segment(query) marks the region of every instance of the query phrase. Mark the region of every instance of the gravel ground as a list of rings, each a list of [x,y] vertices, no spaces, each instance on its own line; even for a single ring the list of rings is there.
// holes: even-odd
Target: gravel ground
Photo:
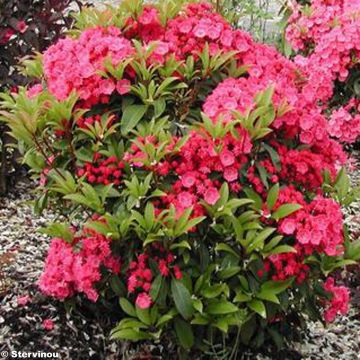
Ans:
[[[91,309],[83,308],[71,315],[67,314],[62,303],[42,296],[37,289],[36,282],[43,268],[43,263],[49,243],[49,238],[36,232],[38,228],[44,226],[46,222],[54,221],[54,215],[47,213],[40,217],[33,216],[31,201],[35,196],[31,194],[32,186],[30,182],[22,181],[13,190],[6,199],[0,199],[0,271],[4,267],[3,274],[7,280],[2,282],[0,273],[0,351],[43,351],[60,353],[60,359],[164,359],[169,357],[161,354],[162,346],[142,348],[143,353],[149,352],[156,355],[129,355],[127,343],[120,344],[110,341],[107,336],[113,324],[106,318],[96,318]],[[360,359],[360,292],[359,275],[356,281],[351,281],[353,296],[353,303],[348,316],[339,318],[325,329],[320,323],[309,323],[309,329],[304,336],[304,342],[292,344],[292,351],[280,357],[284,359],[328,360],[333,358],[351,360]],[[351,225],[352,234],[360,234],[360,202],[356,202],[348,211],[347,222]],[[46,319],[52,319],[56,325],[52,331],[44,330],[42,322]],[[261,355],[255,355],[250,352],[242,355],[242,359],[271,359]],[[18,304],[17,299],[26,295],[30,296],[30,301],[24,306]],[[354,183],[360,183],[360,170],[351,176]],[[275,355],[272,359],[280,359],[279,355]]]

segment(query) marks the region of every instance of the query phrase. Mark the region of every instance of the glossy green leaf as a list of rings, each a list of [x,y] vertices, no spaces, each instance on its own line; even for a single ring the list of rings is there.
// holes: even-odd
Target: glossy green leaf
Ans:
[[[302,206],[298,204],[282,204],[272,215],[272,216],[275,220],[279,220],[292,214],[302,208]]]
[[[266,309],[264,304],[263,301],[255,299],[254,299],[246,304],[252,310],[261,316],[261,317],[266,318]]]
[[[132,129],[134,129],[145,114],[147,110],[147,106],[145,105],[131,105],[127,107],[126,107],[123,113],[121,121],[121,131],[123,135],[127,135]]]
[[[176,307],[179,312],[183,317],[184,319],[188,319],[192,316],[194,309],[192,305],[192,303],[191,296],[189,291],[186,287],[180,280],[172,279],[171,286],[171,290],[173,299]]]
[[[176,334],[181,346],[187,350],[191,348],[194,344],[194,336],[191,325],[182,319],[180,318],[176,318],[175,321],[175,330]]]
[[[205,312],[212,315],[220,315],[232,313],[236,312],[240,309],[237,306],[230,302],[225,300],[218,300],[220,301],[215,301],[210,304],[209,305],[206,309]]]

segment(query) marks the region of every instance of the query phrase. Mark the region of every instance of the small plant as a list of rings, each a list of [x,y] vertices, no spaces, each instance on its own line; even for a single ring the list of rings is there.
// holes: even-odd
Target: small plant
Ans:
[[[356,196],[343,169],[347,159],[340,144],[329,137],[318,100],[302,70],[271,47],[255,42],[248,33],[234,29],[209,3],[161,1],[151,4],[130,0],[104,10],[85,9],[77,16],[72,35],[60,40],[41,55],[25,62],[25,74],[34,76],[33,86],[20,89],[17,94],[2,94],[2,117],[8,124],[39,187],[39,196],[35,204],[35,211],[51,208],[66,220],[49,224],[42,232],[53,237],[39,286],[45,294],[64,300],[80,296],[94,302],[119,304],[120,321],[111,333],[114,339],[137,341],[162,339],[165,335],[176,339],[182,358],[191,350],[236,359],[240,343],[258,347],[271,338],[280,349],[284,344],[284,336],[295,331],[305,318],[333,320],[334,316],[347,311],[349,296],[348,289],[336,285],[330,274],[335,270],[359,260],[359,243],[348,238],[341,205],[347,206]]]

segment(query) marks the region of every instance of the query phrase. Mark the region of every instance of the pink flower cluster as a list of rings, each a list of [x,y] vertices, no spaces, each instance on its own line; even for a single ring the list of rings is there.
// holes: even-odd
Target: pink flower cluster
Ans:
[[[155,261],[161,276],[168,277],[172,273],[176,279],[182,279],[182,273],[179,267],[173,264],[175,260],[174,255],[170,252],[165,251],[164,247],[159,243],[153,243],[150,249],[141,254],[138,255],[136,260],[130,262],[128,270],[128,275],[127,286],[129,294],[137,293],[136,301],[135,302],[138,307],[144,309],[150,307],[152,303],[151,297],[149,294],[154,276],[152,271],[149,266],[149,259]]]
[[[59,100],[63,100],[73,91],[78,92],[82,100],[86,100],[89,105],[101,102],[107,102],[109,96],[115,91],[117,83],[112,79],[103,78],[97,73],[101,70],[104,70],[104,60],[111,59],[113,65],[116,66],[122,61],[130,56],[133,52],[133,48],[129,40],[125,39],[121,34],[120,29],[114,27],[104,28],[97,27],[85,30],[81,35],[79,39],[66,38],[61,40],[47,50],[44,54],[44,70],[49,91]]]
[[[197,53],[202,51],[206,43],[208,43],[211,54],[221,51],[237,50],[241,53],[248,51],[252,42],[251,37],[246,33],[239,31],[233,31],[228,23],[218,14],[214,12],[212,6],[206,2],[198,4],[191,4],[186,7],[185,14],[169,21],[164,37],[164,40],[169,43],[171,51],[175,53],[180,58],[190,54],[197,56]]]
[[[302,246],[307,254],[311,254],[314,250],[318,253],[324,253],[330,256],[340,255],[343,251],[343,244],[344,240],[343,231],[343,216],[341,210],[340,205],[333,200],[318,196],[308,204],[304,205],[302,209],[281,221],[279,229],[284,235],[294,235],[298,244]]]
[[[343,142],[347,143],[351,143],[355,142],[360,135],[360,115],[358,111],[360,107],[353,99],[350,103],[337,109],[332,112],[328,125],[328,131],[331,136],[338,139]],[[355,115],[352,110],[355,108]]]
[[[293,6],[293,13],[289,20],[289,25],[287,29],[287,38],[295,49],[304,50],[307,57],[298,55],[294,60],[308,80],[306,88],[311,90],[308,94],[323,102],[327,101],[332,97],[334,90],[333,82],[337,80],[344,82],[348,77],[351,70],[358,67],[358,61],[360,54],[360,46],[358,41],[360,34],[360,3],[356,1],[341,0],[335,1],[312,0],[310,7]],[[359,118],[346,113],[346,109],[341,108],[336,110],[330,117],[330,123],[328,127],[330,135],[339,139],[344,142],[354,142],[360,134],[359,129]]]
[[[334,278],[329,277],[324,284],[324,290],[330,293],[332,296],[331,300],[326,302],[324,314],[324,318],[326,322],[333,322],[338,313],[344,315],[348,312],[350,295],[349,289],[343,286],[336,286]]]
[[[336,175],[335,163],[327,158],[325,154],[318,153],[312,149],[308,150],[287,149],[284,147],[278,148],[279,152],[281,164],[281,169],[279,175],[280,179],[285,179],[298,184],[306,189],[314,190],[319,189],[323,181],[323,171],[328,170],[332,176]]]
[[[178,177],[172,186],[172,191],[164,201],[170,204],[174,204],[179,214],[189,207],[194,206],[194,213],[202,214],[202,208],[199,204],[199,200],[202,199],[210,205],[214,205],[220,197],[218,189],[221,187],[221,181],[212,179],[210,175],[217,173],[222,178],[229,183],[232,190],[237,192],[241,190],[239,170],[247,161],[247,154],[251,153],[252,145],[249,136],[245,130],[239,129],[238,131],[239,139],[234,138],[232,134],[228,133],[224,138],[214,140],[204,131],[193,131],[185,145],[181,148],[175,159],[169,161],[169,166]],[[217,153],[216,148],[222,148]]]
[[[46,260],[44,271],[39,281],[39,287],[43,293],[60,299],[64,299],[78,293],[83,293],[91,300],[95,302],[98,297],[98,293],[94,286],[101,278],[100,268],[103,267],[116,274],[120,272],[120,260],[112,255],[110,247],[110,240],[99,234],[87,232],[74,240],[73,244],[68,243],[62,239],[58,238],[53,239]]]
[[[160,21],[159,17],[159,13],[157,9],[152,6],[145,6],[142,12],[136,21],[131,17],[127,19],[126,26],[125,36],[130,39],[135,37],[139,37],[146,43],[156,40],[160,40],[163,36],[165,30]]]
[[[338,170],[345,163],[347,159],[340,144],[333,140],[329,140],[325,142],[320,142],[310,148],[301,150],[297,149],[290,149],[274,140],[269,143],[275,148],[278,153],[280,162],[278,170],[273,163],[272,159],[268,158],[258,161],[258,166],[264,168],[271,183],[276,183],[280,180],[295,184],[301,189],[319,192],[323,181],[323,171],[328,171],[334,180]],[[246,177],[256,191],[260,194],[266,193],[266,190],[255,165],[253,165],[248,168]]]
[[[320,254],[324,253],[329,256],[335,256],[340,254],[343,250],[343,223],[341,210],[339,205],[335,201],[318,196],[309,203],[306,202],[303,194],[296,190],[294,186],[291,185],[286,187],[281,188],[274,210],[283,204],[298,204],[303,207],[291,215],[281,220],[278,225],[279,232],[287,236],[294,236],[296,242],[292,245],[297,252],[293,252],[272,255],[265,262],[263,271],[268,272],[272,265],[275,271],[271,278],[276,281],[284,280],[295,275],[297,283],[301,283],[307,278],[310,268],[305,262],[306,257],[315,253]]]
[[[115,156],[111,156],[105,159],[102,159],[102,155],[99,153],[94,153],[94,162],[86,162],[83,168],[79,169],[77,172],[78,177],[85,176],[88,182],[94,184],[102,184],[107,185],[111,184],[118,185],[120,184],[123,173],[124,166],[125,166],[123,161],[119,161]]]
[[[344,10],[342,0],[336,1],[312,0],[310,7],[303,8],[294,2],[291,4],[292,14],[288,20],[289,24],[286,30],[286,36],[295,50],[305,50],[318,43],[324,35],[330,31],[334,25],[335,19],[342,15]]]
[[[271,86],[275,86],[275,90],[273,98],[275,108],[279,108],[282,105],[287,104],[288,110],[285,114],[276,118],[272,125],[278,132],[284,129],[286,138],[293,138],[298,135],[302,143],[311,145],[320,141],[328,141],[328,135],[326,129],[327,121],[321,114],[321,110],[313,99],[314,97],[309,98],[308,91],[304,91],[299,85],[295,66],[285,59],[279,59],[278,55],[273,57],[276,61],[268,61],[273,54],[264,46],[260,46],[257,51],[264,51],[266,55],[266,63],[258,60],[262,58],[260,54],[252,61],[260,61],[249,69],[250,76],[247,78],[231,79],[227,79],[220,84],[206,100],[203,107],[205,113],[214,120],[220,117],[229,122],[233,117],[234,110],[244,113],[245,111],[254,107],[255,103],[254,99],[255,95]],[[243,61],[248,61],[246,55]]]
[[[161,25],[159,14],[157,9],[151,6],[145,6],[144,10],[137,20],[130,18],[127,20],[125,36],[128,38],[139,37],[146,43],[153,41],[159,42],[161,50],[159,55],[174,54],[179,59],[183,59],[187,56],[192,55],[197,58],[199,53],[204,49],[206,43],[209,44],[210,53],[213,54],[219,51],[226,51],[235,50],[239,52],[239,57],[250,49],[253,42],[250,35],[244,32],[237,30],[232,30],[230,24],[224,20],[222,16],[214,12],[212,5],[206,2],[201,2],[194,4],[187,4],[181,14],[169,20],[165,26]]]
[[[272,276],[272,280],[277,281],[283,281],[291,277],[296,277],[296,281],[299,285],[307,278],[310,268],[310,267],[303,262],[305,258],[302,249],[299,245],[295,245],[294,247],[297,252],[292,254],[292,252],[272,255],[265,261],[264,266],[264,270],[268,272],[273,267],[275,272]]]

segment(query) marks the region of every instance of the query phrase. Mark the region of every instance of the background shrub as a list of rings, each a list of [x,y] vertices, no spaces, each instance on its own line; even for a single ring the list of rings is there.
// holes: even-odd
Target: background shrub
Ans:
[[[358,61],[359,57],[358,41],[360,33],[359,22],[359,3],[355,1],[344,0],[336,2],[330,1],[312,0],[303,4],[294,2],[290,9],[291,13],[286,30],[286,37],[296,54],[295,60],[318,85],[319,98],[322,102],[327,104],[325,111],[329,119],[328,128],[330,134],[344,143],[355,143],[360,135],[359,99],[360,95],[360,70]]]
[[[21,59],[32,54],[36,51],[40,52],[45,50],[49,45],[59,38],[63,32],[71,26],[73,20],[70,14],[70,9],[81,8],[82,2],[77,0],[0,0],[0,88],[2,91],[9,90],[16,91],[18,85],[24,85],[28,83],[28,78],[20,72],[17,65]],[[6,126],[0,122],[0,194],[5,195],[8,183],[18,168],[16,158],[16,154],[11,147],[12,139],[6,134],[7,130]]]

